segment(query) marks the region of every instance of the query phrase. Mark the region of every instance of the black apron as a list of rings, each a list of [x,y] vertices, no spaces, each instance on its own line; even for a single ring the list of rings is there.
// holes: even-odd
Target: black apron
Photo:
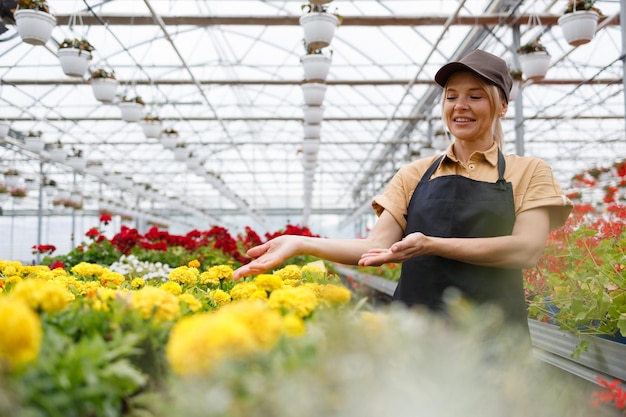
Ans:
[[[443,157],[438,158],[425,173],[416,187],[409,203],[405,236],[418,231],[428,236],[441,237],[473,238],[511,235],[515,219],[515,210],[512,185],[504,180],[505,162],[503,154],[498,149],[498,167],[499,177],[496,183],[478,181],[458,175],[442,176],[430,179]],[[499,306],[507,319],[527,326],[527,315],[523,289],[522,270],[478,266],[436,256],[420,255],[403,263],[400,280],[394,294],[394,299],[408,305],[424,305],[435,311],[445,311],[442,298],[444,291],[451,286],[460,290],[463,296],[476,303],[490,303]]]

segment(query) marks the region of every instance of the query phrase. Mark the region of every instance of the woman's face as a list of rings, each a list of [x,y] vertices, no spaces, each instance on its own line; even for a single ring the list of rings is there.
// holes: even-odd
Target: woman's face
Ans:
[[[454,74],[450,77],[446,85],[443,107],[444,118],[449,130],[457,140],[480,143],[489,146],[493,143],[493,125],[496,117],[489,94],[485,89],[481,79],[470,72],[461,71]],[[495,103],[502,103],[499,112],[502,116],[506,111],[507,103],[497,99]]]

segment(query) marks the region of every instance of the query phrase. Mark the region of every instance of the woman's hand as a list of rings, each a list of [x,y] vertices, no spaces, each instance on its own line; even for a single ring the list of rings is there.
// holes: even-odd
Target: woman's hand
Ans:
[[[378,266],[387,263],[400,263],[419,255],[427,254],[427,247],[428,237],[419,232],[415,232],[408,235],[400,241],[391,245],[389,249],[372,249],[364,253],[359,260],[359,266]]]
[[[289,235],[284,235],[275,238],[258,246],[252,248],[247,251],[247,255],[255,259],[249,263],[238,268],[234,273],[234,280],[237,280],[244,276],[253,275],[263,273],[280,265],[290,258],[299,254],[299,236]]]

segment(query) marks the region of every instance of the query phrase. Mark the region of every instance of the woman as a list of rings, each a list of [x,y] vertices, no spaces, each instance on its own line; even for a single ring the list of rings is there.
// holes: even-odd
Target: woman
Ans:
[[[542,253],[550,230],[563,225],[573,206],[564,195],[547,164],[539,159],[502,154],[502,131],[500,120],[506,113],[512,81],[508,67],[502,59],[481,50],[475,50],[459,61],[444,65],[436,74],[435,81],[444,88],[442,107],[443,120],[454,140],[443,155],[418,160],[400,169],[382,194],[374,198],[373,206],[379,218],[370,236],[365,239],[324,239],[295,236],[281,236],[249,250],[248,255],[256,259],[235,271],[235,278],[266,271],[299,254],[308,254],[339,263],[369,266],[402,262],[402,274],[393,298],[408,305],[424,305],[434,310],[443,310],[446,289],[456,288],[467,298],[479,303],[497,304],[504,312],[507,318],[519,323],[527,323],[521,269],[534,266]]]

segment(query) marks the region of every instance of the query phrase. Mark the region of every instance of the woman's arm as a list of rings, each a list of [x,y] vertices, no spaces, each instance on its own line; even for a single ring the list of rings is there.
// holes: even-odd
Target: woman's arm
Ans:
[[[234,276],[235,280],[244,276],[262,273],[278,266],[295,255],[311,255],[334,262],[356,265],[364,252],[374,248],[387,248],[402,237],[403,231],[391,214],[384,210],[369,237],[362,239],[328,239],[289,235],[283,235],[248,250],[247,255],[255,259],[249,263],[237,269]]]
[[[395,243],[388,249],[374,249],[364,254],[358,264],[363,266],[378,265],[382,263],[397,262],[403,262],[415,256],[422,255],[435,255],[468,263],[485,266],[507,268],[529,268],[536,264],[544,250],[550,226],[549,208],[541,207],[523,212],[517,216],[511,235],[486,238],[442,238],[426,236],[418,232],[409,235],[400,241]]]

